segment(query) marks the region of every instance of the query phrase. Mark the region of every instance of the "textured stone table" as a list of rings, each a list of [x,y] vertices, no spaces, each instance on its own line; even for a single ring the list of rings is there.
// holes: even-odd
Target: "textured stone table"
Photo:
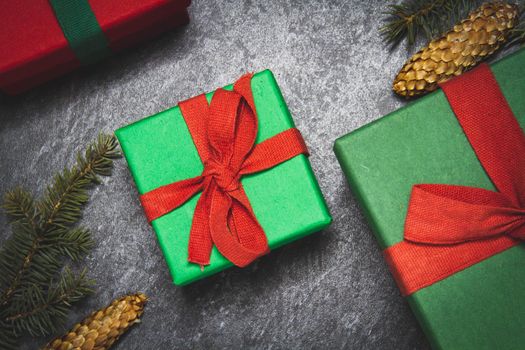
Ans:
[[[97,65],[69,75],[19,97],[0,99],[0,194],[19,184],[38,194],[43,190],[54,172],[74,162],[74,153],[103,130],[110,132],[121,126],[175,105],[178,101],[232,82],[242,73],[270,68],[274,72],[298,127],[303,133],[312,153],[311,162],[334,218],[331,228],[277,250],[244,270],[234,268],[184,288],[174,287],[152,230],[145,220],[131,176],[123,159],[118,161],[113,175],[92,192],[92,200],[86,209],[82,223],[92,229],[97,245],[85,261],[98,285],[96,294],[74,308],[69,325],[79,320],[89,311],[107,304],[113,298],[129,292],[143,291],[151,298],[141,323],[120,341],[116,349],[225,348],[329,348],[426,349],[428,345],[407,304],[400,295],[354,197],[350,192],[332,150],[334,139],[399,108],[403,103],[390,92],[391,80],[408,55],[403,48],[390,53],[381,40],[378,30],[384,1],[227,1],[195,0],[191,8],[191,24],[132,50],[117,55]],[[26,342],[26,349],[44,344],[45,339]],[[0,215],[0,227],[6,227],[5,217]],[[3,228],[0,234],[3,239],[10,233]]]

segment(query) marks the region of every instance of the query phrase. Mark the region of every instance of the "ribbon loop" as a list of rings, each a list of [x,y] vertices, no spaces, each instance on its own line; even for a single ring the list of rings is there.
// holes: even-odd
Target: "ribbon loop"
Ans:
[[[257,124],[255,113],[240,93],[236,91],[227,91],[223,89],[218,89],[215,92],[209,107],[209,113],[207,129],[209,146],[211,151],[211,156],[223,164],[234,168],[239,168],[254,145],[257,132]]]
[[[242,175],[261,171],[272,167],[300,154],[308,154],[305,143],[297,129],[293,128],[276,135],[255,146],[258,125],[251,87],[251,75],[244,75],[234,85],[234,91],[216,90],[209,106],[204,95],[198,96],[179,104],[180,108],[204,167],[202,174],[198,177],[169,184],[142,195],[141,199],[149,222],[177,208],[198,192],[203,191],[195,209],[190,235],[188,251],[188,261],[204,266],[209,264],[212,247],[216,246],[220,253],[234,264],[242,268],[269,251],[266,236],[254,213],[240,180]]]
[[[405,239],[412,242],[438,245],[457,244],[475,240],[481,240],[506,234],[518,236],[525,222],[525,209],[513,207],[512,201],[502,193],[476,188],[460,186],[438,185],[415,185],[412,191],[405,226]]]

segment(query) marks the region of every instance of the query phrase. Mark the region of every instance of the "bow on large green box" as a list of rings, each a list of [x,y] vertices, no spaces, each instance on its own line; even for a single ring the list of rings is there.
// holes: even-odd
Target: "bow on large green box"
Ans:
[[[335,151],[352,190],[360,202],[403,294],[407,295],[407,299],[434,349],[523,349],[525,345],[525,246],[522,242],[524,231],[523,184],[525,139],[522,132],[525,125],[525,51],[523,49],[490,66],[482,66],[443,85],[445,92],[439,90],[337,140],[335,144]],[[494,99],[498,104],[487,103]]]

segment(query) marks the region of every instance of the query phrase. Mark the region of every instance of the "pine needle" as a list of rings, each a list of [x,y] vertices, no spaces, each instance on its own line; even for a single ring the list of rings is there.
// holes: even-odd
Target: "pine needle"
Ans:
[[[72,304],[91,293],[93,282],[86,277],[85,271],[76,273],[64,266],[66,258],[77,262],[94,246],[90,233],[86,228],[77,226],[82,214],[82,210],[89,198],[88,191],[90,187],[100,183],[100,176],[110,176],[113,165],[113,160],[121,156],[115,136],[100,134],[97,140],[86,148],[86,152],[78,154],[76,164],[56,175],[40,200],[35,200],[31,194],[24,189],[16,188],[5,194],[3,208],[11,223],[12,233],[0,251],[0,348],[12,349],[16,347],[16,339],[20,334],[41,335],[48,335],[62,325]]]
[[[525,45],[525,0],[521,0],[519,3],[519,11],[520,15],[518,24],[512,31],[511,36],[509,39],[509,45],[518,44],[523,45],[521,46]]]
[[[392,4],[388,6],[389,9],[383,14],[387,15],[384,26],[379,29],[383,37],[392,49],[398,46],[402,41],[406,40],[408,48],[412,47],[418,40],[424,39],[428,42],[450,29],[455,24],[464,18],[484,1],[474,0],[405,0],[398,4]]]
[[[49,287],[46,293],[37,285],[33,285],[26,289],[12,304],[9,315],[4,318],[12,323],[15,330],[15,334],[22,334],[26,332],[34,336],[56,332],[60,326],[66,321],[68,311],[72,304],[93,292],[92,287],[94,282],[86,277],[86,270],[84,270],[76,276],[69,267],[65,267],[57,281],[49,281]]]

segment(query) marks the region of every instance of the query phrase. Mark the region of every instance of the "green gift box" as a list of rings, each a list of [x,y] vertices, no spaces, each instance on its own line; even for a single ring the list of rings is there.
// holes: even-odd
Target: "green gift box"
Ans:
[[[413,186],[417,184],[452,184],[496,190],[483,169],[442,91],[438,90],[409,104],[404,107],[337,140],[334,149],[352,190],[360,203],[382,249],[390,247],[402,241],[409,197]],[[443,349],[525,349],[525,245],[521,244],[504,251],[410,295],[406,298],[433,347]],[[521,127],[525,128],[525,50],[521,50],[491,65],[492,70],[501,89]]]
[[[241,181],[257,219],[265,233],[271,250],[324,228],[330,224],[331,218],[323,197],[308,160],[305,155],[299,155],[266,171],[242,177]],[[179,107],[174,107],[119,129],[116,133],[136,184],[139,193],[143,194],[161,186],[202,175],[203,165]],[[233,265],[214,247],[212,251],[209,265],[203,268],[188,262],[188,243],[195,207],[200,193],[177,209],[152,221],[152,226],[155,231],[175,284],[184,285],[218,272]],[[268,69],[254,75],[251,81],[251,86],[258,119],[258,131],[256,144],[295,126],[273,75]],[[214,92],[205,94],[209,104]],[[223,89],[232,90],[231,85]]]

